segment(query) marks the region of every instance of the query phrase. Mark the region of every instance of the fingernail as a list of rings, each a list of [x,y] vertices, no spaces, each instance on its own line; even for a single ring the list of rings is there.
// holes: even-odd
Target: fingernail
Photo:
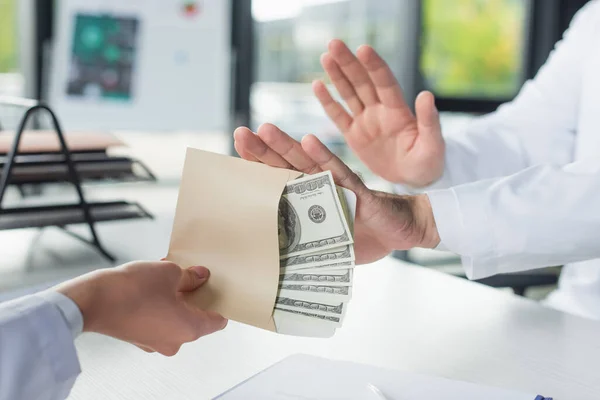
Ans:
[[[209,278],[210,272],[206,267],[200,266],[193,266],[189,268],[189,269],[193,271],[201,281],[202,280]]]

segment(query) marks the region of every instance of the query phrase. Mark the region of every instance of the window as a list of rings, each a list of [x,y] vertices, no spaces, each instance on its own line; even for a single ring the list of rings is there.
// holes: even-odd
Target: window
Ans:
[[[254,82],[251,88],[251,127],[256,128],[263,122],[274,123],[291,135],[297,138],[309,133],[315,134],[352,167],[369,179],[370,173],[346,148],[343,138],[327,117],[312,92],[311,83],[314,79],[326,79],[320,63],[320,55],[327,50],[327,43],[334,38],[342,39],[353,49],[364,43],[373,45],[397,73],[407,63],[399,55],[399,49],[405,45],[402,41],[406,27],[402,22],[406,15],[406,7],[411,2],[382,0],[252,0],[255,38],[254,50],[255,70]],[[417,20],[415,11],[413,22],[413,29]],[[333,88],[332,94],[337,94]]]
[[[464,98],[508,100],[518,92],[524,80],[525,54],[527,39],[527,25],[530,3],[524,0],[427,0],[422,2],[422,26],[420,68],[425,87],[441,97],[448,98]]]
[[[407,100],[411,103],[418,89],[428,89],[434,92],[439,101],[453,104],[454,108],[441,106],[441,111],[491,111],[501,103],[512,98],[519,90],[526,76],[527,51],[532,2],[528,0],[410,0],[400,1],[376,0],[252,0],[252,11],[254,22],[254,81],[250,92],[251,126],[255,128],[262,122],[272,122],[297,138],[309,133],[315,134],[349,163],[357,162],[353,167],[368,175],[368,171],[347,151],[342,137],[325,115],[312,93],[310,83],[313,79],[325,79],[319,60],[331,38],[341,38],[353,49],[364,43],[372,45],[388,63],[403,87]]]

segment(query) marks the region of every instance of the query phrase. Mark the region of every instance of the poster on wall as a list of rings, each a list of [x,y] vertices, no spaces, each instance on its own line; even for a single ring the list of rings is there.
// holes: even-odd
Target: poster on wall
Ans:
[[[52,50],[47,101],[55,108],[67,129],[144,130],[228,130],[230,103],[230,30],[230,0],[130,0],[126,2],[118,0],[57,0],[56,5],[55,25],[56,29]]]
[[[129,101],[132,96],[132,77],[135,65],[138,26],[139,22],[137,18],[125,17],[110,15],[98,15],[78,13],[75,17],[75,26],[72,41],[71,59],[66,87],[67,95],[92,98],[97,98],[120,101]]]

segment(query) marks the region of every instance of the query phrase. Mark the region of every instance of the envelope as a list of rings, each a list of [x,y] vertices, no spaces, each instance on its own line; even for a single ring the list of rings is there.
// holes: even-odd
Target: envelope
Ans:
[[[270,167],[262,164],[191,148],[187,148],[185,161],[167,259],[184,267],[199,265],[207,267],[211,272],[210,280],[200,289],[186,295],[186,300],[202,309],[215,311],[229,319],[272,331],[276,330],[272,315],[277,294],[279,277],[278,212],[279,201],[286,183],[299,177],[301,172]]]

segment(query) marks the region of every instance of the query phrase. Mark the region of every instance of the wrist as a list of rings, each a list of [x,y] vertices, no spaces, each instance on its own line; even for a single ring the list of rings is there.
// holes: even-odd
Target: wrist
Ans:
[[[109,270],[103,270],[86,274],[74,280],[70,281],[58,286],[56,290],[60,293],[70,298],[78,306],[83,318],[83,332],[97,331],[98,327],[101,323],[101,309],[102,311],[105,295],[105,282],[109,279],[113,272]]]
[[[409,201],[411,205],[411,210],[415,227],[415,231],[418,238],[418,244],[414,247],[432,248],[432,249],[438,246],[440,242],[440,238],[435,221],[431,204],[427,195],[425,194],[419,194],[421,195],[409,196]]]

